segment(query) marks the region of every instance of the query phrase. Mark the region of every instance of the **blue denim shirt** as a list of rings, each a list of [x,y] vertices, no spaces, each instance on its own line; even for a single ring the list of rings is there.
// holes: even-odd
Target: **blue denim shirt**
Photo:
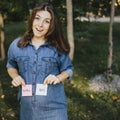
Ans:
[[[45,43],[42,45],[36,50],[34,46],[30,43],[27,47],[23,48],[19,48],[17,45],[19,38],[18,38],[12,42],[9,48],[8,53],[8,57],[7,68],[16,68],[19,72],[20,76],[24,79],[26,84],[32,84],[32,88],[33,96],[29,97],[21,96],[21,88],[20,86],[19,95],[19,100],[22,101],[30,101],[28,102],[38,101],[40,106],[47,107],[55,107],[62,108],[66,106],[66,100],[64,91],[64,87],[62,83],[61,83],[54,85],[48,85],[48,92],[47,96],[39,96],[35,95],[36,85],[37,84],[43,84],[45,78],[50,74],[57,75],[61,73],[61,72],[65,72],[68,73],[69,77],[69,80],[72,76],[73,72],[73,66],[70,59],[68,54],[59,54],[57,50],[52,46],[46,43]]]

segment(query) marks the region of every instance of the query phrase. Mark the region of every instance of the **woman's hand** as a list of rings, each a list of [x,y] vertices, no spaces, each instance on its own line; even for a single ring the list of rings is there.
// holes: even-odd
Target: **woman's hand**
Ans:
[[[19,75],[12,80],[12,85],[15,87],[19,87],[17,86],[23,85],[24,87],[25,83],[24,79],[20,76]]]
[[[61,82],[59,78],[56,76],[51,74],[47,76],[44,81],[44,84],[55,84],[53,85],[60,83]]]

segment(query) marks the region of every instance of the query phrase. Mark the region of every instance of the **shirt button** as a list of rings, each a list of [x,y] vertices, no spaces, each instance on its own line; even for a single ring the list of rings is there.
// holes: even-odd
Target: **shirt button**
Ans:
[[[33,74],[36,74],[35,70],[34,72],[33,70]]]
[[[32,96],[36,95],[34,94],[36,93],[32,93]]]
[[[36,61],[34,61],[34,64],[36,64]]]
[[[35,85],[35,82],[33,82],[32,85]]]

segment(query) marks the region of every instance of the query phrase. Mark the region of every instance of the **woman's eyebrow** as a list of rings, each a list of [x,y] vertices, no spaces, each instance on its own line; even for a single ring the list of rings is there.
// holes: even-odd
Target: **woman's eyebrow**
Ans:
[[[40,17],[42,17],[38,14],[37,14],[34,16]],[[48,17],[44,18],[47,19],[51,20],[52,19]]]
[[[34,16],[36,16],[40,17],[41,16],[37,14]]]

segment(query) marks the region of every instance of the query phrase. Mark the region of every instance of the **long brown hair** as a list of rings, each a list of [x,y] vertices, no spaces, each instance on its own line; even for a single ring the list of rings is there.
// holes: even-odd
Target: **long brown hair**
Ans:
[[[53,7],[50,3],[46,2],[43,3],[33,9],[30,16],[28,20],[28,26],[26,31],[23,37],[19,40],[18,45],[18,47],[23,48],[21,47],[26,47],[29,43],[34,35],[33,32],[32,27],[33,21],[37,12],[43,10],[47,11],[46,10],[51,14],[51,19],[52,17],[50,27],[45,37],[48,43],[52,45],[57,48],[58,51],[61,52],[69,53],[70,49],[70,47],[67,39],[64,38],[61,26],[56,13],[55,12]]]

